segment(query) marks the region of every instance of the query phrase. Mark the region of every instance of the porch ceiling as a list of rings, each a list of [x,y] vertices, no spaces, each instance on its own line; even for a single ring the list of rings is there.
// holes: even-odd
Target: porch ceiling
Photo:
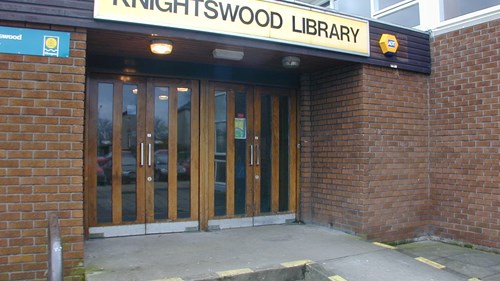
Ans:
[[[325,69],[346,64],[345,62],[321,56],[311,55],[316,53],[314,49],[308,50],[308,48],[291,46],[284,44],[271,42],[272,48],[261,48],[248,45],[259,45],[260,42],[249,44],[245,44],[245,42],[258,41],[244,38],[236,38],[228,36],[220,35],[220,41],[216,40],[201,40],[189,36],[189,33],[184,36],[166,36],[173,42],[174,48],[172,54],[164,56],[156,55],[151,53],[149,47],[150,40],[154,37],[149,34],[122,32],[107,30],[88,30],[87,50],[90,55],[106,55],[130,58],[139,58],[179,62],[186,62],[206,64],[214,64],[249,68],[262,69],[273,71],[284,71],[306,73]],[[242,51],[245,53],[243,61],[233,61],[217,59],[213,58],[212,51],[216,48]],[[288,55],[294,55],[301,58],[301,64],[300,68],[293,70],[283,68],[281,64],[281,58]],[[300,54],[294,53],[293,49],[302,49]]]

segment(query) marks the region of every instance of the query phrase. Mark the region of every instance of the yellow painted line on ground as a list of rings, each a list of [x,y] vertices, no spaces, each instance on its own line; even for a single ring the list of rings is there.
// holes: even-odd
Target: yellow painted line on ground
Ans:
[[[177,277],[175,278],[168,278],[164,279],[152,280],[153,281],[185,281],[181,278]]]
[[[338,275],[336,275],[334,276],[329,277],[329,280],[336,281],[348,281],[342,277]]]
[[[289,262],[281,263],[281,266],[288,268],[298,266],[309,264],[311,264],[315,262],[311,260],[296,260],[298,261],[293,261]]]
[[[241,269],[229,270],[227,271],[217,272],[217,276],[218,275],[221,277],[225,277],[234,276],[242,274],[251,273],[253,272],[253,270],[249,268],[245,268]]]
[[[477,278],[472,278],[468,279],[468,281],[481,281],[481,279]]]
[[[396,247],[388,245],[383,243],[377,242],[373,242],[374,245],[382,247],[389,249],[393,249],[392,250],[396,249]]]
[[[436,262],[430,260],[423,257],[418,257],[414,259],[434,267],[438,269],[442,269],[446,267],[446,266],[440,264]]]

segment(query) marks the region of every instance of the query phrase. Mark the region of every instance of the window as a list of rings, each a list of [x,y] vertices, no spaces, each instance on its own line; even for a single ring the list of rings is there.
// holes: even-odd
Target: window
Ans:
[[[351,0],[338,0],[334,2],[334,9],[339,11],[345,13],[362,16],[365,17],[371,17],[371,0],[359,0],[355,1]]]
[[[400,2],[404,2],[401,0],[374,0],[374,8],[375,12],[379,11],[395,4],[399,3]],[[355,1],[350,1],[353,2],[357,2]]]
[[[466,14],[478,11],[484,9],[492,7],[500,4],[500,0],[483,0],[479,1],[463,0],[441,0],[441,21],[443,21],[458,17]]]
[[[407,27],[415,27],[420,25],[420,20],[419,5],[415,4],[404,8],[398,9],[384,16],[378,17],[380,20],[395,24],[401,25]]]

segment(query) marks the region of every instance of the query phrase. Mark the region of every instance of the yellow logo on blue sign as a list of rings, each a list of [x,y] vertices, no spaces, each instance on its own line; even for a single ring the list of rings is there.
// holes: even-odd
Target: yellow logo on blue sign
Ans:
[[[44,41],[43,56],[58,56],[59,54],[59,37],[57,36],[44,36]]]
[[[379,44],[384,55],[390,57],[395,55],[398,49],[399,45],[399,44],[395,35],[389,34],[382,34],[382,35],[379,41]]]

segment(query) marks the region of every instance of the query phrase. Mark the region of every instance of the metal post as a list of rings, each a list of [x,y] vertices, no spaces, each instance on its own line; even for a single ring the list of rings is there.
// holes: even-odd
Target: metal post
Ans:
[[[48,281],[63,281],[63,264],[62,243],[60,235],[58,217],[54,212],[49,215],[49,225],[48,229],[49,239],[49,254],[48,277]]]

